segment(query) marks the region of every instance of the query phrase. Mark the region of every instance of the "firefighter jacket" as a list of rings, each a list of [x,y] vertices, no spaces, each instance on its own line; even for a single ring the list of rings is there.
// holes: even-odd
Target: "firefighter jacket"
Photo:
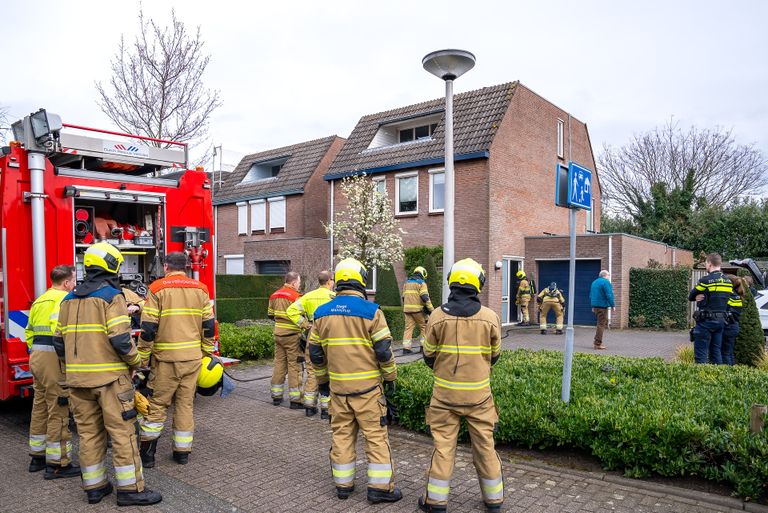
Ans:
[[[268,318],[275,320],[274,336],[285,336],[294,335],[302,330],[288,317],[287,309],[300,297],[299,292],[294,288],[287,284],[285,285],[272,294],[269,299],[268,310]]]
[[[486,401],[491,394],[490,381],[491,365],[499,358],[501,347],[500,324],[498,315],[488,308],[481,306],[477,312],[467,317],[448,314],[443,308],[439,308],[430,316],[423,345],[424,359],[434,370],[433,398],[445,404],[459,406],[476,405]]]
[[[704,294],[704,299],[697,302],[698,309],[705,312],[720,313],[726,312],[729,298],[733,292],[733,283],[719,270],[710,273],[701,278],[696,285],[690,292],[689,297],[689,301],[694,301],[697,295]]]
[[[140,310],[145,306],[146,300],[142,299],[137,293],[130,289],[126,288],[122,288],[122,291],[125,297],[127,305],[134,305],[139,306]]]
[[[289,306],[286,312],[288,317],[292,323],[305,330],[311,327],[317,307],[330,301],[335,297],[335,293],[325,287],[322,286],[302,296]]]
[[[34,301],[31,308],[28,323],[25,329],[26,342],[30,351],[39,350],[43,351],[54,352],[53,343],[53,336],[58,323],[60,305],[68,291],[51,288]]]
[[[404,284],[402,293],[403,303],[403,309],[404,313],[414,313],[421,312],[426,309],[427,312],[431,312],[434,308],[431,302],[428,289],[425,281],[418,278],[411,277]]]
[[[565,302],[564,297],[559,289],[555,289],[545,288],[538,294],[539,302],[544,303],[558,303],[563,306]]]
[[[533,294],[533,291],[530,282],[526,279],[522,279],[519,284],[516,296],[518,300],[521,299],[526,299],[524,298],[530,299]]]
[[[309,349],[310,357],[319,384],[330,383],[330,390],[336,395],[359,395],[372,390],[381,385],[381,381],[394,381],[397,376],[396,366],[391,347],[391,335],[384,315],[377,304],[365,300],[362,293],[344,289],[331,301],[316,308],[314,322],[309,339]]]
[[[70,293],[65,296],[61,303],[57,330],[54,335],[53,342],[56,352],[65,362],[66,383],[70,388],[93,388],[107,385],[124,376],[129,376],[131,368],[139,367],[140,358],[130,332],[130,324],[125,299],[121,291],[106,283],[86,295],[80,296]]]
[[[173,362],[200,360],[203,356],[212,354],[214,349],[215,322],[207,286],[198,281],[187,277],[183,271],[170,273],[150,285],[147,299],[143,309],[141,320],[141,334],[138,347],[141,358],[146,361],[152,353],[158,361]]]

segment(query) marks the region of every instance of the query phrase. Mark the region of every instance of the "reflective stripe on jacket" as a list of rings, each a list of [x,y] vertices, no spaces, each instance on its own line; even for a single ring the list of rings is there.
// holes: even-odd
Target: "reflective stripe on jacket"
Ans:
[[[286,312],[287,316],[292,323],[304,329],[308,328],[309,324],[313,322],[315,310],[321,305],[330,301],[335,297],[335,293],[325,287],[320,286],[316,289],[305,294],[290,305]]]
[[[402,293],[403,303],[403,312],[410,313],[422,312],[426,308],[430,313],[433,309],[427,285],[425,281],[417,278],[409,278],[404,284]]]
[[[530,299],[532,295],[532,289],[530,283],[527,279],[523,279],[519,284],[516,296],[518,298],[526,298]]]
[[[204,354],[211,354],[214,349],[215,321],[207,287],[203,283],[187,277],[184,272],[172,272],[165,277],[152,283],[149,289],[147,300],[142,310],[141,325],[142,331],[138,348],[142,359],[147,359],[151,353],[160,361],[170,362],[200,360]]]
[[[60,305],[63,299],[67,296],[68,292],[63,290],[50,288],[35,300],[31,307],[28,322],[25,331],[26,342],[29,349],[32,350],[35,343],[48,346],[52,346],[52,339],[58,323]]]
[[[286,284],[269,297],[268,316],[275,321],[274,336],[293,335],[301,330],[297,325],[292,322],[288,316],[287,310],[300,296],[299,292]]]
[[[558,303],[564,306],[564,297],[559,289],[555,289],[555,291],[550,292],[550,288],[546,288],[539,293],[538,297],[541,298],[543,303]]]
[[[720,271],[715,271],[702,277],[691,291],[689,295],[689,300],[694,301],[697,295],[704,294],[704,300],[696,302],[699,310],[710,312],[726,312],[728,300],[733,291],[733,283]]]

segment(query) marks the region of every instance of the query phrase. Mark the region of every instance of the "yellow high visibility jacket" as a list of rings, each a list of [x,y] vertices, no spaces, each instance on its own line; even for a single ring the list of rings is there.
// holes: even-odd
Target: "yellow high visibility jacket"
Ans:
[[[26,342],[30,350],[38,350],[54,352],[52,340],[58,321],[60,305],[68,291],[51,288],[35,300],[31,308],[28,323],[25,329]]]
[[[336,293],[322,286],[298,298],[286,311],[287,317],[295,324],[303,329],[308,329],[313,321],[315,311],[319,306],[332,300]]]

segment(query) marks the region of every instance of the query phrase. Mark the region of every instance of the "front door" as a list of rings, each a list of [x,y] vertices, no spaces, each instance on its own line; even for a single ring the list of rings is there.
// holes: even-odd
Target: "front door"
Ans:
[[[519,309],[515,303],[519,281],[516,276],[521,264],[519,260],[508,258],[502,259],[502,287],[501,310],[502,324],[511,324],[519,321]]]

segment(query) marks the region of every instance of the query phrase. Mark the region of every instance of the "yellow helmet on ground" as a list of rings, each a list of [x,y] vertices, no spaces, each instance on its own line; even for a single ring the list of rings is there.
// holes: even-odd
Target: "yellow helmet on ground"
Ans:
[[[526,278],[526,273],[523,271],[521,270],[516,273],[516,277],[521,280]]]
[[[412,274],[417,274],[415,273],[421,274],[421,275],[425,280],[428,276],[427,270],[423,267],[419,266],[415,268],[414,269]]]
[[[359,261],[353,258],[345,258],[336,265],[334,278],[337,283],[345,281],[355,281],[365,287],[367,278],[367,270]]]
[[[91,246],[86,250],[83,263],[85,267],[97,267],[105,270],[110,273],[117,274],[124,259],[120,251],[112,245],[106,242],[99,242]]]
[[[471,258],[467,258],[454,263],[451,269],[448,280],[449,286],[454,284],[461,285],[468,285],[474,287],[479,293],[485,282],[485,274],[482,266]]]
[[[207,396],[213,395],[219,388],[223,379],[224,368],[222,364],[218,359],[214,359],[209,356],[202,357],[202,367],[197,379],[197,392],[202,395]]]

